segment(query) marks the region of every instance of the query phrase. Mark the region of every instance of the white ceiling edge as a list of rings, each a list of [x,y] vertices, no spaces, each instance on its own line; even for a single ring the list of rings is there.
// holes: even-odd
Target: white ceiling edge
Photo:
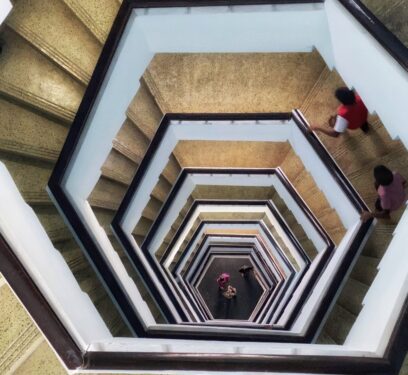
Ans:
[[[0,3],[0,26],[6,18],[10,12],[12,8],[12,4],[11,4],[10,0],[1,0]]]

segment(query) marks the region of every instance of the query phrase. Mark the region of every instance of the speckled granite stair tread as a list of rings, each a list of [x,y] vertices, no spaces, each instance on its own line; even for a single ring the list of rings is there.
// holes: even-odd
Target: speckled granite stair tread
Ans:
[[[155,303],[151,299],[151,297],[145,285],[140,276],[124,251],[122,245],[115,239],[117,238],[112,238],[111,242],[114,248],[118,254],[128,274],[132,279],[136,285],[142,297],[148,304],[150,306]],[[136,234],[135,237],[139,237]]]
[[[296,179],[299,175],[303,173],[304,169],[304,166],[301,160],[297,154],[290,148],[284,158],[281,162],[279,166],[284,172],[288,179],[292,181]]]
[[[158,200],[165,202],[170,191],[172,187],[172,185],[162,176],[160,176],[158,181],[151,193],[151,197],[152,196]]]
[[[288,178],[295,186],[299,194],[315,216],[319,215],[319,220],[321,224],[325,229],[334,242],[338,245],[346,231],[337,213],[333,210],[323,192],[317,186],[310,174],[304,172],[304,167],[299,157],[293,153],[293,151],[288,154],[283,162],[280,166],[281,168]],[[321,214],[323,210],[325,214]]]
[[[199,219],[204,221],[205,220],[209,221],[210,220],[237,220],[241,219],[250,220],[259,220],[263,218],[265,213],[261,212],[257,213],[258,212],[252,212],[254,213],[248,212],[201,212],[199,215]],[[180,219],[184,219],[184,215],[180,215]]]
[[[120,130],[116,136],[113,145],[114,149],[115,148],[134,162],[139,164],[142,159],[143,158],[149,144],[149,140],[144,135],[128,118],[122,126]]]
[[[69,73],[84,84],[87,84],[95,66],[100,53],[100,45],[81,21],[77,18],[72,16],[72,12],[64,5],[62,1],[50,1],[46,3],[34,0],[20,0],[16,4],[7,23],[12,28],[50,59],[56,63],[60,67]]]
[[[408,17],[408,11],[405,0],[389,0],[385,2],[376,0],[362,0],[362,3],[367,6],[370,11],[403,43],[407,48],[408,44],[408,27],[406,21]]]
[[[340,229],[344,226],[343,225],[339,216],[336,211],[333,209],[329,211],[324,215],[320,217],[319,216],[319,221],[326,224],[324,224],[326,230],[331,229]]]
[[[4,95],[35,109],[40,112],[56,118],[64,122],[70,123],[73,119],[84,92],[83,86],[74,80],[38,51],[31,46],[23,39],[6,27],[2,32],[2,37],[5,41],[0,62],[0,94]]]
[[[142,213],[142,216],[154,221],[158,214],[162,206],[162,202],[156,198],[155,198],[151,196],[147,204]]]
[[[121,202],[126,191],[126,187],[123,185],[103,177],[101,177],[98,182],[88,199],[91,205],[97,207],[116,210]]]
[[[145,237],[150,229],[153,222],[150,220],[144,217],[142,217],[138,222],[132,232],[134,235],[141,236]]]
[[[109,209],[102,208],[98,207],[93,207],[93,211],[99,223],[104,229],[105,233],[109,236],[112,234],[112,230],[110,226],[111,223],[116,211]]]
[[[362,302],[368,290],[368,286],[352,278],[348,278],[348,279],[337,301],[337,305],[338,304],[345,308],[353,314],[357,316],[362,308]]]
[[[6,166],[23,197],[30,201],[40,201],[46,204],[50,202],[48,195],[45,189],[49,179],[52,169],[52,165],[38,160],[29,159],[22,157],[19,155],[6,154],[0,153],[0,159]]]
[[[113,0],[62,0],[92,33],[102,45],[104,43],[110,30],[119,8],[119,4]]]
[[[401,142],[391,138],[387,130],[382,123],[378,116],[374,115],[367,118],[370,125],[368,134],[361,131],[348,131],[342,135],[342,142],[336,149],[331,152],[332,157],[335,158],[338,163],[341,163],[342,157],[356,154],[355,162],[359,162],[360,158],[364,160],[377,158],[383,156],[387,153],[394,147]],[[350,163],[353,168],[355,163]],[[349,171],[345,171],[346,174]]]
[[[279,53],[269,54],[265,53],[243,54],[239,53],[233,54],[156,54],[149,66],[148,71],[165,101],[167,102],[172,112],[204,113],[213,112],[279,112],[290,111],[294,108],[299,108],[324,67],[324,62],[316,51],[311,53]]]
[[[148,90],[146,86],[142,83],[140,87],[132,101],[129,106],[127,111],[127,115],[132,121],[141,131],[147,138],[152,139],[155,134],[163,116],[163,114],[157,105],[153,97]]]
[[[16,339],[24,334],[25,331],[30,330],[33,325],[33,323],[28,315],[17,299],[7,284],[0,287],[0,302],[1,306],[0,313],[0,360],[12,344],[14,344]]]
[[[292,253],[287,246],[285,242],[279,235],[275,228],[272,224],[267,216],[266,215],[262,218],[265,224],[279,245],[279,246],[291,263],[298,272],[299,268],[298,264],[292,254]]]
[[[333,345],[337,345],[335,341],[329,336],[327,332],[323,331],[319,336],[316,342],[316,344]]]
[[[125,157],[120,153],[114,149],[112,149],[102,168],[101,167],[102,174],[106,177],[128,185],[129,185],[138,166],[138,165],[129,159]]]
[[[181,171],[181,169],[180,165],[178,161],[173,154],[170,157],[168,162],[162,173],[163,176],[169,183],[174,184],[177,179],[178,178]]]
[[[336,343],[342,345],[344,342],[350,329],[354,322],[355,317],[352,313],[340,306],[341,305],[335,304],[330,316],[323,329]]]
[[[237,168],[271,168],[279,166],[290,147],[287,142],[245,142],[223,141],[180,141],[177,145],[173,152],[182,167],[214,167]]]
[[[35,208],[35,213],[46,231],[49,237],[53,243],[60,241],[66,240],[71,238],[71,234],[68,228],[65,224],[62,218],[55,207],[51,205],[47,206],[41,206]]]
[[[192,196],[196,199],[226,199],[233,200],[231,199],[252,200],[266,200],[270,198],[271,192],[270,187],[255,187],[233,186],[211,185],[197,185],[193,191]]]
[[[47,119],[35,113],[2,98],[0,98],[0,112],[2,115],[2,125],[0,128],[0,149],[7,152],[16,153],[21,155],[53,162],[57,159],[67,133],[67,128],[59,123]]]
[[[393,233],[395,229],[396,225],[393,225],[388,222],[383,221],[379,221],[373,230],[363,250],[362,254],[365,255],[370,256],[381,259],[385,252],[388,246],[392,239]]]
[[[108,295],[106,295],[106,298],[102,298],[96,305],[97,310],[107,325],[112,335],[115,336],[117,335],[119,331],[124,330],[129,333],[125,336],[131,336],[125,324],[115,306]]]
[[[371,284],[378,272],[379,259],[370,256],[360,255],[352,271],[351,275],[354,279],[359,281],[367,285],[371,285]]]

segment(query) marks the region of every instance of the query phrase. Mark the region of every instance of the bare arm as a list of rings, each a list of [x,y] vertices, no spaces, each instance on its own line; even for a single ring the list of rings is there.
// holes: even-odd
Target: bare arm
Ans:
[[[311,125],[313,126],[310,126],[311,131],[314,131],[321,132],[331,137],[335,137],[334,138],[338,137],[341,133],[339,133],[336,131],[331,127],[324,127],[315,125]]]
[[[389,219],[390,217],[390,210],[384,210],[380,211],[371,212],[367,211],[363,211],[360,216],[360,217],[363,222],[367,222],[369,219],[374,218],[385,219]]]

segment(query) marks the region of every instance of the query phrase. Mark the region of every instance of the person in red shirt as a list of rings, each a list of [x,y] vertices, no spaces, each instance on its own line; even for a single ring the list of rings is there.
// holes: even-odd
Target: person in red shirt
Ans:
[[[335,97],[342,103],[337,110],[337,115],[331,116],[328,122],[328,126],[322,126],[314,125],[310,126],[310,131],[314,131],[321,132],[332,137],[337,137],[348,129],[353,130],[360,128],[364,133],[367,133],[369,129],[369,125],[367,121],[368,111],[359,95],[346,87],[340,87],[335,92]]]
[[[375,205],[376,211],[374,212],[363,211],[361,215],[362,222],[364,222],[371,218],[375,218],[390,219],[390,213],[397,210],[404,205],[407,199],[407,195],[405,191],[406,185],[406,181],[398,172],[394,172],[382,165],[379,165],[374,168],[375,189],[376,188],[378,195]]]

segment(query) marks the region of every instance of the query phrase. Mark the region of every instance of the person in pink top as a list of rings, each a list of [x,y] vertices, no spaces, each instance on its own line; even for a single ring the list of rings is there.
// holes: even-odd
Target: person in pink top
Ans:
[[[223,290],[224,289],[226,284],[229,282],[230,276],[228,273],[222,273],[216,280],[219,287],[219,289]]]
[[[397,210],[403,205],[404,205],[407,199],[407,195],[405,191],[406,181],[399,173],[393,172],[382,164],[374,168],[375,187],[379,196],[375,204],[376,211],[372,212],[364,211],[361,215],[362,220],[366,221],[371,218],[379,218],[390,219],[390,212]]]

